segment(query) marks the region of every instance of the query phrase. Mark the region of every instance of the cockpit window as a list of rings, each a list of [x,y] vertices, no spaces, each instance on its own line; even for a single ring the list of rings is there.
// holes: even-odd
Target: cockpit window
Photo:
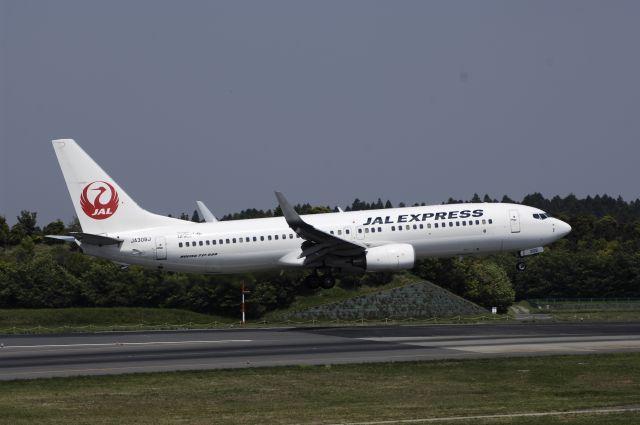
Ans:
[[[551,218],[551,214],[546,213],[543,213],[539,214],[534,214],[533,217],[534,218],[538,220],[546,220],[547,218]]]
[[[541,214],[535,213],[537,214],[533,214],[533,218],[541,220],[543,220],[551,217],[551,215],[546,213],[539,213]]]

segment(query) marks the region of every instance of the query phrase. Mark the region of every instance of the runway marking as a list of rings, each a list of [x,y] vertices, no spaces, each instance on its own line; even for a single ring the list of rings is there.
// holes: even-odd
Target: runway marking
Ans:
[[[163,341],[141,342],[122,342],[100,343],[89,343],[67,344],[56,344],[34,345],[4,345],[0,351],[12,348],[70,348],[93,347],[106,347],[113,346],[113,347],[126,346],[163,345],[192,344],[221,343],[248,342],[253,342],[253,340],[194,340],[190,341]]]
[[[476,344],[486,339],[498,338],[491,343],[530,343],[534,342],[539,343],[552,342],[560,340],[564,342],[613,341],[625,341],[629,340],[636,341],[640,341],[640,335],[614,335],[588,336],[570,335],[549,336],[515,335],[506,336],[502,335],[482,335],[478,336],[471,335],[467,336],[427,337],[382,337],[358,338],[364,340],[380,342],[394,342],[403,344],[414,345],[448,346]]]
[[[633,412],[640,412],[640,407],[630,407],[628,408],[615,408],[587,409],[568,411],[536,412],[507,414],[484,415],[464,416],[442,417],[414,419],[387,420],[383,421],[356,422],[328,424],[326,425],[379,425],[398,424],[421,423],[455,421],[477,420],[488,419],[513,418],[536,417],[575,415],[602,414],[624,413]]]
[[[527,344],[508,344],[493,346],[483,345],[457,346],[450,349],[469,352],[489,354],[502,353],[545,352],[562,351],[596,351],[607,350],[636,349],[640,349],[640,341],[610,341],[574,342],[559,342],[553,343],[535,344],[531,343]]]
[[[640,349],[640,335],[584,336],[523,336],[517,335],[490,341],[491,345],[485,342],[492,336],[482,335],[484,336],[448,337],[376,337],[359,339],[380,342],[391,342],[406,345],[429,348],[439,348],[463,352],[484,354],[531,353],[576,352],[594,352],[610,350]]]

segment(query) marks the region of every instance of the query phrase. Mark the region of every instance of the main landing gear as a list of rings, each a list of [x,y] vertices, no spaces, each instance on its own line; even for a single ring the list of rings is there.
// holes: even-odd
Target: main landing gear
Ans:
[[[335,277],[328,271],[320,275],[317,268],[311,275],[307,276],[304,280],[304,284],[311,289],[316,289],[320,287],[324,289],[328,289],[332,288],[335,284]]]

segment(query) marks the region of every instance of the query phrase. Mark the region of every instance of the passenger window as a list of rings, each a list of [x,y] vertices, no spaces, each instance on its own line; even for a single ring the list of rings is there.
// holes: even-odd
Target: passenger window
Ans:
[[[411,226],[410,225],[406,225],[406,230],[410,230]]]
[[[358,233],[362,233],[362,229],[360,227],[358,230]]]
[[[230,239],[227,238],[226,241],[227,245],[228,244],[230,243]]]
[[[494,223],[493,222],[492,219],[489,219],[488,222],[490,224]]]
[[[372,227],[371,230],[372,233],[375,233],[376,230],[375,227]]]
[[[252,239],[253,239],[253,242],[257,242],[257,237],[254,236]]]
[[[331,235],[334,235],[334,231],[332,229],[330,232]]]
[[[348,229],[346,229],[345,232],[346,234],[350,234],[350,230]]]
[[[365,228],[365,233],[369,233],[369,228]]]
[[[263,241],[265,240],[264,236],[260,236],[260,240]]]
[[[382,232],[382,228],[380,227],[378,227],[378,231],[379,233]]]
[[[420,230],[421,229],[425,228],[424,227],[422,223],[419,225]]]
[[[431,223],[428,223],[427,226],[428,229],[431,229],[432,225],[431,227]]]
[[[403,229],[403,228],[400,224],[398,227],[398,231],[402,231]]]
[[[268,240],[272,240],[272,236],[270,235],[268,235]]]
[[[241,236],[239,239],[239,243],[243,243],[243,239]]]
[[[486,225],[486,220],[484,219],[482,219],[482,224],[485,225]]]
[[[278,235],[274,235],[275,240],[278,240],[279,239]]]
[[[237,239],[235,238],[233,238],[232,241],[233,243],[237,243]]]
[[[458,221],[456,221],[456,226],[459,227],[460,226],[460,222]]]
[[[434,227],[437,228],[438,228],[438,223],[434,223]]]
[[[453,227],[454,226],[453,222],[449,222],[449,227]]]
[[[476,225],[479,225],[480,223],[479,219],[478,221],[477,219],[475,222]]]
[[[392,225],[391,230],[394,231],[396,230],[394,225],[393,227]]]
[[[183,243],[181,242],[178,244],[181,249],[183,247]]]
[[[212,241],[212,245],[216,245],[216,240],[212,240],[211,243]]]
[[[293,234],[290,234],[289,237],[291,239],[293,239]]]
[[[342,230],[338,230],[337,233],[338,231],[338,235],[342,235]]]
[[[210,241],[208,240],[206,240],[206,245],[209,246],[210,245]]]
[[[223,243],[223,239],[220,239],[219,242],[220,245],[224,244]]]

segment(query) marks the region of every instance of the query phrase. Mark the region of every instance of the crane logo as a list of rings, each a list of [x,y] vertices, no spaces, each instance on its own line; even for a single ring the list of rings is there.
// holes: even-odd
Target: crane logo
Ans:
[[[119,197],[117,192],[112,185],[104,181],[95,181],[84,187],[80,198],[80,202],[82,209],[86,215],[93,219],[102,220],[111,217],[117,209],[119,204]]]

